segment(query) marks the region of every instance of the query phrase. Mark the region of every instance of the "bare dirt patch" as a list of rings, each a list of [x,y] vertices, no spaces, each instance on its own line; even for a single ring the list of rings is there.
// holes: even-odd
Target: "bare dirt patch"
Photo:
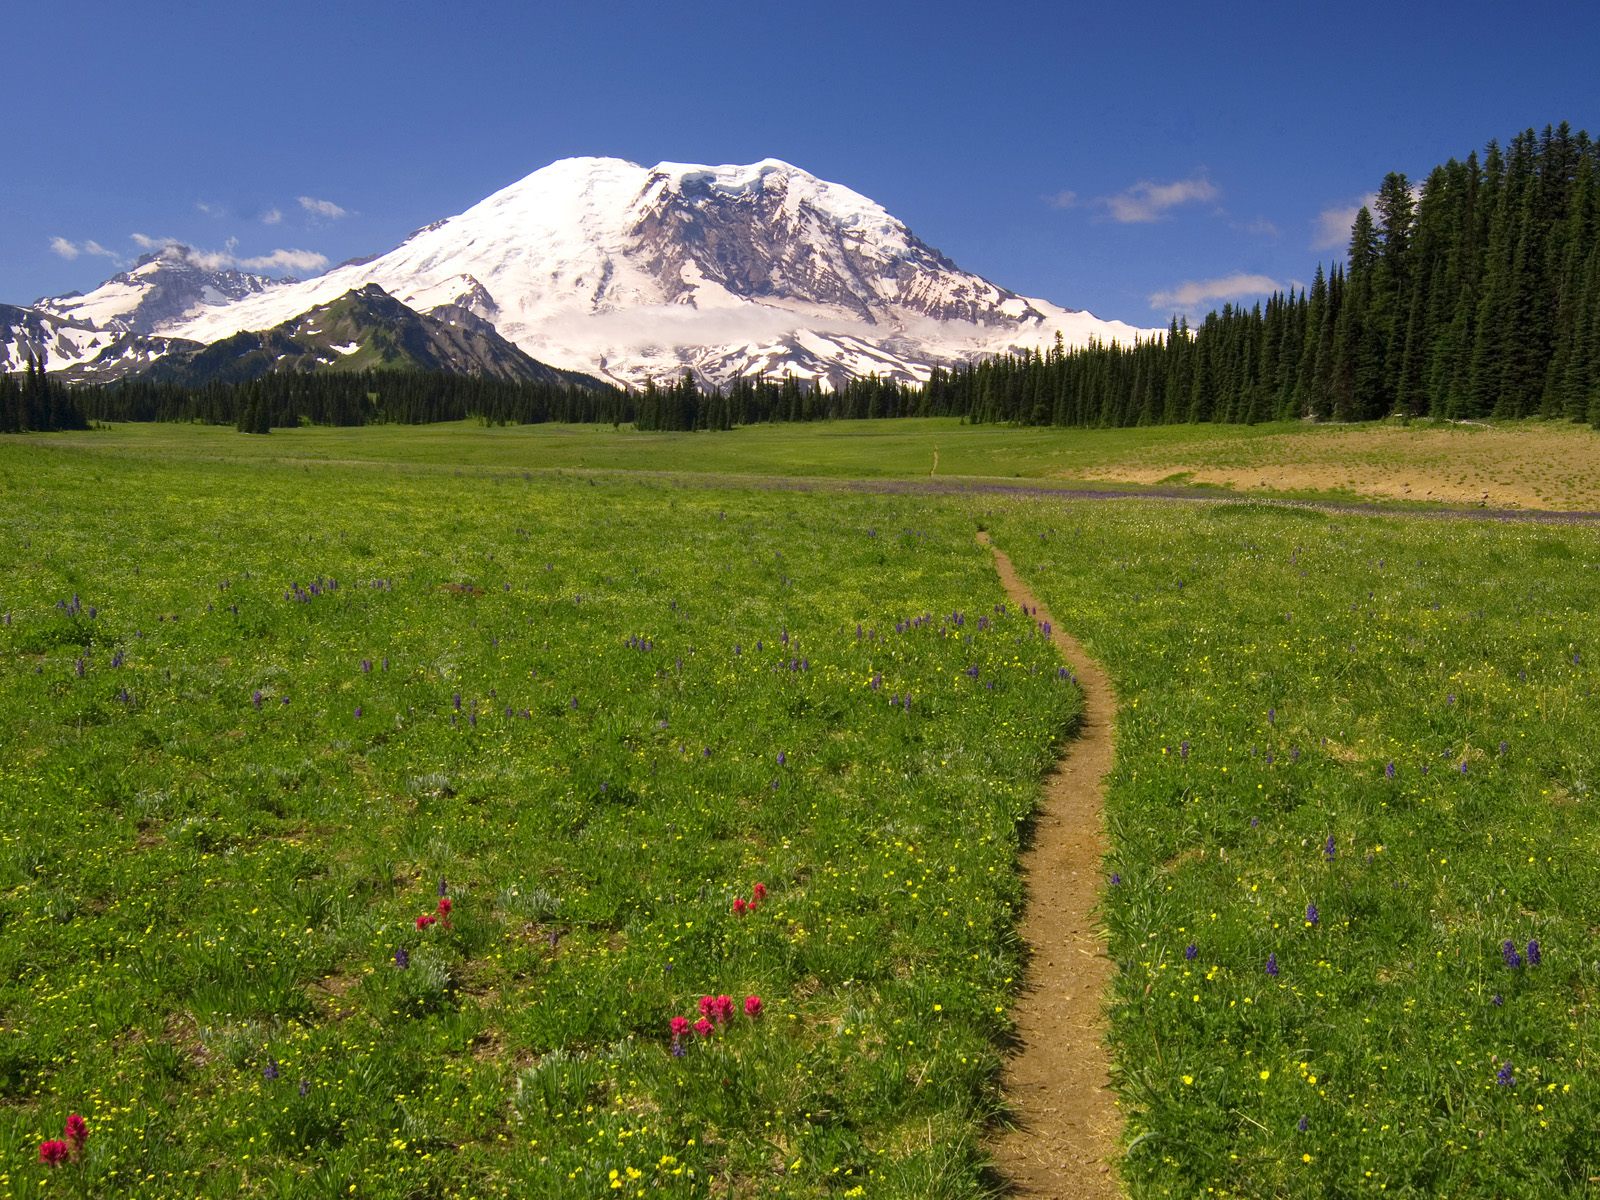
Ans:
[[[1410,500],[1455,505],[1573,511],[1600,508],[1600,437],[1594,430],[1558,423],[1506,427],[1463,424],[1451,426],[1318,427],[1301,431],[1186,446],[1160,446],[1091,468],[1083,474],[1094,480],[1157,485],[1181,475],[1183,483],[1224,487],[1246,493],[1254,491],[1342,493],[1384,500]]]
[[[1030,949],[1023,992],[1013,1014],[1021,1048],[1007,1063],[1003,1083],[1017,1122],[991,1146],[998,1166],[1017,1196],[1073,1200],[1121,1195],[1114,1166],[1122,1123],[1110,1086],[1104,1005],[1113,969],[1095,919],[1105,841],[1102,816],[1105,776],[1112,765],[1115,698],[1108,678],[1076,641],[1059,629],[1018,577],[1009,558],[980,533],[979,540],[993,550],[997,571],[1009,597],[1051,623],[1053,644],[1077,677],[1086,701],[1080,729],[1047,779],[1031,845],[1021,859],[1029,898],[1019,929]]]

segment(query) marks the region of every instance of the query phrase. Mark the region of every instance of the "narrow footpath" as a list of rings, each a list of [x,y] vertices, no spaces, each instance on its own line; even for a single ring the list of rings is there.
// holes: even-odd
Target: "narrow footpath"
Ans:
[[[1083,721],[1046,782],[1031,846],[1021,855],[1028,900],[1019,929],[1029,948],[1023,991],[1013,1014],[1020,1045],[1004,1072],[1004,1089],[1015,1115],[1016,1127],[1001,1134],[990,1147],[1013,1196],[1071,1200],[1118,1197],[1122,1194],[1114,1166],[1122,1120],[1110,1090],[1104,1007],[1113,970],[1095,921],[1105,843],[1103,824],[1104,778],[1112,766],[1115,699],[1109,680],[1076,640],[1065,634],[1018,577],[1009,558],[980,531],[978,541],[991,549],[1001,582],[1011,599],[1051,625],[1051,640],[1079,682],[1085,701]]]

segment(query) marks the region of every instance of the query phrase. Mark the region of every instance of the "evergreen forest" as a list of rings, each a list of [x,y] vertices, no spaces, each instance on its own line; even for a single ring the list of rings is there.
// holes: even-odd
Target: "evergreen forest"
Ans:
[[[973,422],[1093,427],[1299,419],[1346,421],[1425,417],[1453,420],[1540,417],[1600,424],[1600,143],[1563,122],[1435,167],[1419,185],[1400,172],[1389,173],[1353,223],[1346,261],[1317,267],[1310,287],[1281,292],[1249,308],[1226,304],[1195,326],[1177,318],[1160,338],[1004,356],[934,373],[922,387],[867,377],[830,389],[793,380],[741,379],[722,392],[698,385],[691,375],[638,391],[419,372],[282,373],[245,383],[188,387],[143,379],[72,388],[47,379],[32,361],[24,377],[0,377],[0,432],[84,427],[87,421],[197,421],[232,424],[249,433],[298,424],[420,423],[475,418],[488,423],[632,423],[644,430],[714,430],[761,422],[955,415]]]

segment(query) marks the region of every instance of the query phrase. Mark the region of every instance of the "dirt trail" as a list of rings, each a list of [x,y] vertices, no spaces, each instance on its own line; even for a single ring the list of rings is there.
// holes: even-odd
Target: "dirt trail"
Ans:
[[[990,1147],[1015,1196],[1073,1200],[1122,1195],[1113,1165],[1122,1121],[1110,1089],[1103,1009],[1112,972],[1094,917],[1105,845],[1102,816],[1104,777],[1113,763],[1112,722],[1116,703],[1108,678],[1077,642],[1060,629],[1018,577],[1008,557],[981,531],[977,539],[991,550],[1007,595],[1052,625],[1051,640],[1078,680],[1086,699],[1082,725],[1046,781],[1032,846],[1021,857],[1029,899],[1019,929],[1030,949],[1024,990],[1013,1014],[1021,1048],[1007,1063],[1003,1087],[1016,1115],[1017,1127],[1001,1135]]]

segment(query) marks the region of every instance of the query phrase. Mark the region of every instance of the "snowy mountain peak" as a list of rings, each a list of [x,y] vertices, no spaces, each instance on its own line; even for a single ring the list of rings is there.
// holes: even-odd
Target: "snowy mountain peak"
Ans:
[[[278,280],[228,267],[225,256],[208,255],[171,242],[139,258],[132,268],[115,276],[87,294],[76,293],[37,301],[32,307],[61,318],[110,331],[150,334],[193,318],[209,308],[230,305],[241,299],[297,282],[291,279]]]
[[[859,374],[923,381],[935,367],[1013,350],[1049,347],[1059,335],[1068,346],[1156,334],[1018,295],[958,267],[870,198],[775,158],[725,166],[662,161],[651,168],[614,157],[576,157],[553,162],[456,215],[424,226],[387,254],[346,263],[304,284],[238,283],[231,296],[220,284],[162,307],[157,331],[207,344],[244,330],[262,331],[371,283],[419,313],[447,310],[490,321],[500,334],[540,361],[634,385],[690,370],[712,385],[757,372],[839,383]],[[103,291],[140,285],[133,272],[60,309],[78,314]],[[149,312],[120,294],[95,300],[97,313]],[[165,278],[178,278],[193,258],[177,255]]]

